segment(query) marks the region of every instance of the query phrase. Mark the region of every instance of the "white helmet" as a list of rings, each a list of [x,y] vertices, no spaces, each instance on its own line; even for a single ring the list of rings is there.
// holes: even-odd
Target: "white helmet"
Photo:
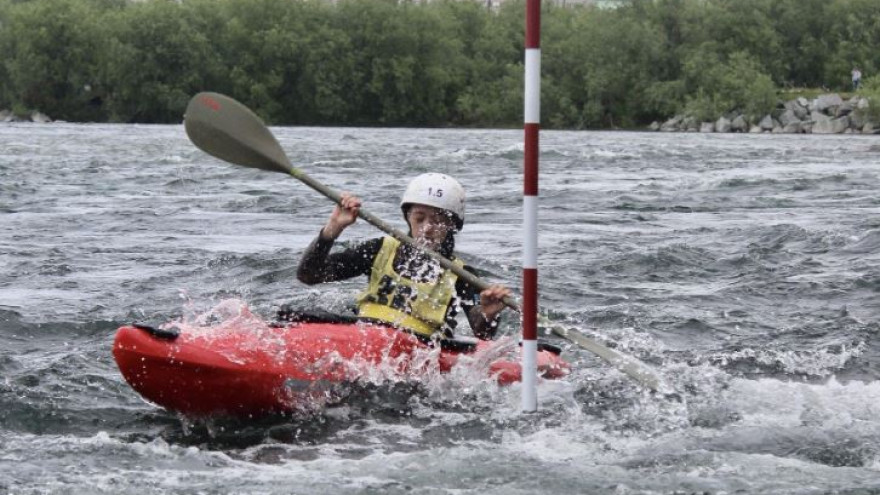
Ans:
[[[465,212],[465,190],[458,181],[447,175],[436,173],[426,173],[413,178],[405,190],[401,200],[401,207],[406,218],[407,206],[413,204],[427,205],[449,211],[453,214],[458,231],[463,227]]]

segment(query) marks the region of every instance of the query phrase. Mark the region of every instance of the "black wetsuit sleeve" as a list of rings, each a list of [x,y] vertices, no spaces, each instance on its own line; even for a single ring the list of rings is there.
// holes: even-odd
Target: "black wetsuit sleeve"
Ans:
[[[319,234],[315,240],[307,247],[301,259],[297,269],[297,279],[308,285],[348,279],[361,275],[370,275],[373,262],[382,245],[382,238],[375,238],[331,254],[330,252],[335,240],[325,239]]]
[[[459,277],[456,282],[456,290],[461,308],[468,320],[472,329],[474,336],[484,340],[493,338],[497,331],[500,317],[499,315],[490,320],[486,320],[481,312],[480,301],[480,290]],[[475,273],[473,269],[469,266],[463,267],[471,273]]]

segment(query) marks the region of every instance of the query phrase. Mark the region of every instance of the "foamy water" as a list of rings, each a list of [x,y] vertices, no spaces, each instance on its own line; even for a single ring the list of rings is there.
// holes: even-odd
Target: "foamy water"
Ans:
[[[574,367],[569,378],[539,384],[539,413],[521,414],[519,385],[500,387],[485,378],[486,355],[449,374],[430,373],[417,382],[393,379],[385,368],[365,368],[369,377],[344,400],[309,415],[247,422],[226,420],[190,421],[145,402],[122,379],[109,352],[116,327],[135,321],[157,325],[174,321],[197,326],[242,316],[240,301],[262,322],[282,304],[346,312],[365,279],[308,288],[294,280],[298,258],[329,215],[331,205],[293,179],[220,163],[192,147],[180,126],[14,125],[0,127],[0,481],[0,491],[15,493],[499,493],[870,493],[880,490],[880,348],[877,343],[880,278],[879,167],[874,137],[543,132],[539,256],[542,306],[552,317],[652,366],[670,386],[672,394],[651,394],[583,350],[549,335]],[[457,251],[489,281],[520,285],[521,131],[275,128],[292,161],[332,187],[357,193],[375,214],[402,227],[397,198],[410,177],[429,170],[459,177],[468,192],[467,225],[458,238]],[[353,242],[379,235],[371,226],[358,222],[343,238]],[[501,326],[508,337],[517,334],[517,319],[508,315]]]

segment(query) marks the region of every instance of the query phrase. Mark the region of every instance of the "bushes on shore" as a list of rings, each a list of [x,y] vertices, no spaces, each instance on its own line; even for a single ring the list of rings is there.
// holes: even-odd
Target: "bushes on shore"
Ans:
[[[475,1],[400,2],[393,0],[149,0],[0,0],[0,106],[22,114],[38,109],[56,118],[70,121],[179,122],[189,96],[204,89],[229,93],[275,124],[520,126],[522,115],[523,3],[510,0],[494,11]],[[785,87],[824,87],[839,91],[849,87],[849,70],[857,64],[868,77],[880,70],[880,25],[870,21],[880,15],[880,3],[871,0],[630,0],[613,10],[588,7],[563,8],[545,1],[542,30],[542,118],[545,127],[568,128],[636,127],[683,112],[702,119],[732,112],[760,115],[776,107],[776,90]],[[865,97],[880,96],[880,89],[865,82]]]

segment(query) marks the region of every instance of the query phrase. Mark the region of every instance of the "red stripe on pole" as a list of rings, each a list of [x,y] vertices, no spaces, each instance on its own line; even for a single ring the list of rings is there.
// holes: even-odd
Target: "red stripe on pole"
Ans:
[[[526,29],[525,48],[539,48],[540,44],[540,0],[527,0],[526,9]]]
[[[531,269],[527,268],[523,270],[523,297],[522,306],[523,328],[523,340],[537,340],[537,292],[538,274],[537,269]]]
[[[524,124],[524,195],[538,196],[538,175],[539,168],[538,164],[539,146],[539,124]]]

